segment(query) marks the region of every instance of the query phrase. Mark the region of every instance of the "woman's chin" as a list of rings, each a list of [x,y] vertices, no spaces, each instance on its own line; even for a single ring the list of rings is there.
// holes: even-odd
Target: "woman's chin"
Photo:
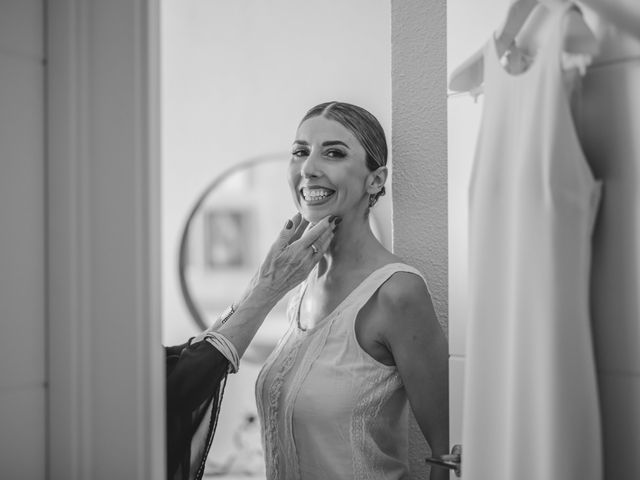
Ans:
[[[331,215],[331,212],[327,211],[320,212],[311,212],[307,211],[305,212],[301,212],[304,219],[308,221],[311,225],[317,223],[329,215]]]
[[[303,211],[301,213],[304,219],[310,223],[310,224],[314,224],[318,222],[323,219],[326,215],[325,214],[321,214],[317,212],[313,212]]]

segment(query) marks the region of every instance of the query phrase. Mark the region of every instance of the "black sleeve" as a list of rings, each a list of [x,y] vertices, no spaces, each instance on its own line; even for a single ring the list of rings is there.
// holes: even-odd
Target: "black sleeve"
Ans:
[[[177,412],[191,411],[203,402],[206,398],[210,397],[217,386],[226,375],[229,367],[229,362],[224,355],[207,341],[202,341],[191,345],[187,343],[177,346],[165,347],[166,355],[166,390],[167,410]]]
[[[204,464],[214,433],[221,400],[229,365],[228,359],[208,342],[202,341],[191,345],[187,343],[176,346],[165,347],[166,369],[166,414],[167,436],[167,474],[169,479],[186,479],[201,478]],[[198,434],[196,439],[196,430],[206,429],[206,435]],[[192,458],[192,452],[196,453],[196,462]]]

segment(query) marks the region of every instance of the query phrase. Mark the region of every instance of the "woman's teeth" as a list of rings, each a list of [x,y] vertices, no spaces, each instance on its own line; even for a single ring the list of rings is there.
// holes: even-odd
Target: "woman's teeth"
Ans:
[[[321,188],[306,188],[306,187],[302,189],[302,194],[305,200],[310,201],[315,201],[324,199],[328,197],[333,194],[332,190]]]

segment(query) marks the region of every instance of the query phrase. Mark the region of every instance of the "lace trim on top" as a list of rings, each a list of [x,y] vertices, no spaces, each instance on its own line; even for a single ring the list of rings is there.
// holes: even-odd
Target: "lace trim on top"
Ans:
[[[371,479],[384,478],[383,466],[377,460],[375,453],[376,447],[368,427],[379,418],[380,411],[398,385],[401,381],[397,371],[391,375],[386,370],[381,370],[372,381],[376,384],[384,383],[381,396],[379,391],[372,389],[361,400],[354,409],[350,427],[350,433],[352,444],[357,448],[353,448],[353,470],[355,479]],[[376,401],[377,396],[381,397]]]
[[[280,462],[280,456],[274,448],[279,441],[277,433],[277,412],[283,385],[287,373],[291,370],[300,347],[300,342],[296,342],[288,353],[273,381],[269,388],[269,392],[268,396],[269,402],[269,407],[266,419],[266,428],[265,449],[267,465],[268,478],[279,478]],[[286,453],[285,458],[289,455],[287,445],[283,445]]]
[[[306,336],[297,339],[295,346],[296,351],[301,347],[299,346],[305,344],[305,351],[291,381],[285,400],[283,417],[284,421],[284,451],[283,453],[286,464],[287,480],[291,479],[291,474],[295,474],[295,478],[300,478],[301,474],[297,451],[294,439],[293,428],[293,416],[296,400],[303,383],[309,372],[313,364],[319,356],[326,342],[335,314],[331,320],[323,322],[320,330],[316,330],[316,334],[311,336]]]
[[[259,416],[264,419],[263,432],[263,444],[265,455],[267,478],[278,478],[280,467],[276,446],[279,441],[277,433],[277,415],[278,405],[285,377],[293,365],[299,349],[298,342],[288,353],[275,376],[267,394],[268,402],[267,412],[263,408],[263,402],[257,401]],[[280,356],[281,352],[291,339],[292,335],[295,331],[290,321],[289,328],[259,374],[256,386],[257,394],[259,398],[263,396],[265,379],[268,370],[267,366]],[[303,287],[302,285],[296,294],[291,299],[288,305],[287,314],[289,319],[295,318],[295,310],[301,298]]]

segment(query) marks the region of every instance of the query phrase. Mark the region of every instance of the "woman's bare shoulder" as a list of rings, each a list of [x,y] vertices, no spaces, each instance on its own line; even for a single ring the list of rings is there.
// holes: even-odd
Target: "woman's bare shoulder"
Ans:
[[[421,276],[413,272],[407,271],[398,271],[392,275],[380,288],[378,292],[378,300],[383,308],[391,310],[404,310],[408,308],[415,309],[431,301],[429,293],[425,282]]]
[[[399,271],[392,275],[381,287],[378,292],[375,306],[381,336],[392,351],[412,345],[417,341],[423,341],[441,334],[441,329],[427,285],[421,276],[415,273],[404,271]]]

